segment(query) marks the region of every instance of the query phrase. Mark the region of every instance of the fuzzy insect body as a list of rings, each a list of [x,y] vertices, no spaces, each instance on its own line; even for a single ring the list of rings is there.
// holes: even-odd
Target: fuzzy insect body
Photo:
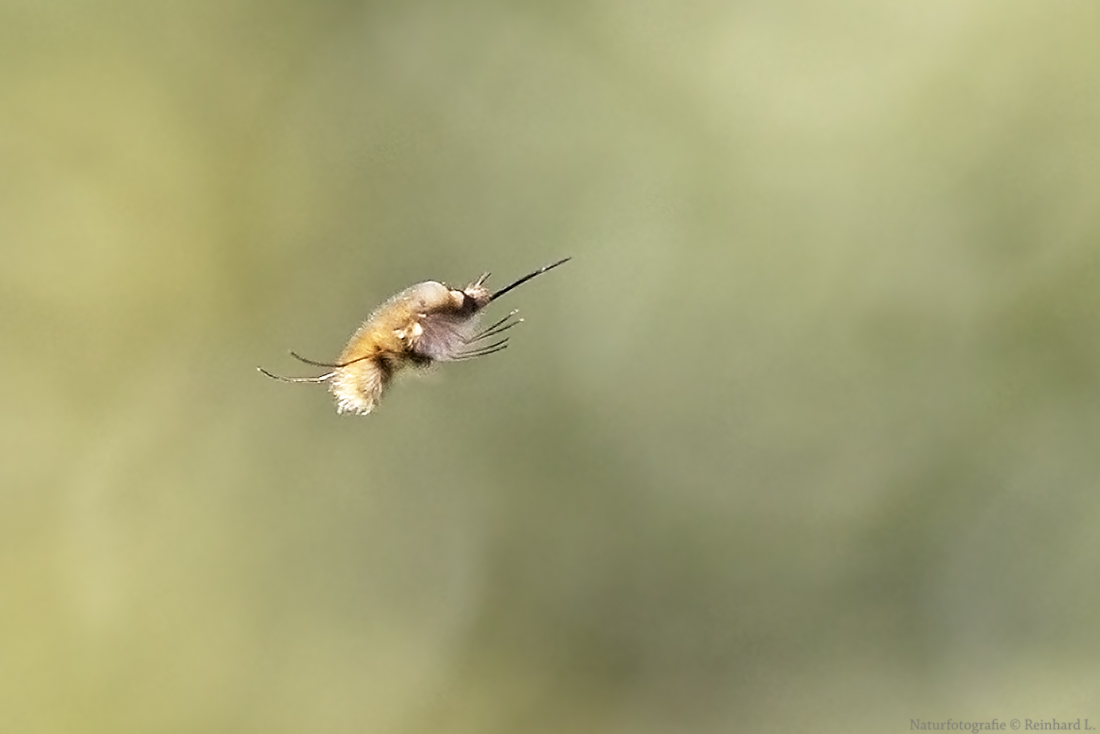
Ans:
[[[292,356],[305,363],[331,369],[318,377],[283,378],[258,367],[263,374],[273,379],[290,382],[327,382],[336,400],[338,413],[368,414],[376,407],[396,373],[407,367],[424,367],[436,362],[461,361],[489,355],[508,347],[508,338],[499,336],[505,331],[521,323],[513,311],[488,327],[478,329],[480,312],[492,302],[523,283],[568,261],[564,258],[530,273],[496,292],[490,292],[485,286],[488,273],[462,289],[453,289],[440,282],[428,281],[411,286],[395,295],[376,309],[356,331],[334,363],[314,362],[291,352]]]

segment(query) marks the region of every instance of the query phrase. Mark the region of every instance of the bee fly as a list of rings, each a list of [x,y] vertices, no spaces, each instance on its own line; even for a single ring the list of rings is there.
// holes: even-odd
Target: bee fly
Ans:
[[[508,338],[500,335],[522,322],[515,310],[487,327],[478,328],[478,317],[484,308],[505,294],[539,275],[559,266],[572,259],[567,257],[529,273],[495,292],[490,292],[484,285],[490,274],[486,273],[462,290],[453,289],[440,282],[428,281],[411,286],[395,295],[375,310],[353,335],[335,363],[315,362],[292,352],[291,356],[304,363],[331,370],[317,377],[284,377],[256,368],[271,379],[287,382],[328,383],[337,403],[337,413],[368,414],[375,408],[394,375],[404,367],[427,366],[433,363],[469,360],[499,352],[508,346]]]

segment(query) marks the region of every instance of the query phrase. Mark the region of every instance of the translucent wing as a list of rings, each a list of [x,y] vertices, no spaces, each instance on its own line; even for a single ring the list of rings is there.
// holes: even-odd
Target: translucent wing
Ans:
[[[423,315],[419,320],[420,334],[412,342],[411,349],[417,356],[434,361],[451,361],[459,358],[471,348],[471,340],[477,335],[477,318],[468,314],[436,313]]]

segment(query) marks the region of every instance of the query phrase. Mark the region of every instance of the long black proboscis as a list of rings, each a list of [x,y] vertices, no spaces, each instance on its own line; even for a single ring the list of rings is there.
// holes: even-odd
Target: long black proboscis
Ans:
[[[507,286],[497,291],[491,295],[489,300],[493,301],[535,277],[561,265],[571,260],[571,257],[567,257],[539,269],[524,276]]]

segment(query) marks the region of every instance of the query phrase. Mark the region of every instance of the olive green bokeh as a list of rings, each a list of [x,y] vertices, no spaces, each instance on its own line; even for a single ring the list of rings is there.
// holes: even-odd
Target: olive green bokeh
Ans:
[[[1100,368],[1100,10],[1094,2],[594,2],[0,2],[0,395],[0,732],[873,732],[910,730],[911,720],[1100,719],[1098,651]],[[389,294],[425,278],[462,284],[491,268],[497,285],[566,254],[575,261],[507,296],[526,319],[506,353],[400,381],[374,416],[339,417],[323,388],[270,383],[253,369],[308,373],[285,350],[331,360],[362,317]]]

